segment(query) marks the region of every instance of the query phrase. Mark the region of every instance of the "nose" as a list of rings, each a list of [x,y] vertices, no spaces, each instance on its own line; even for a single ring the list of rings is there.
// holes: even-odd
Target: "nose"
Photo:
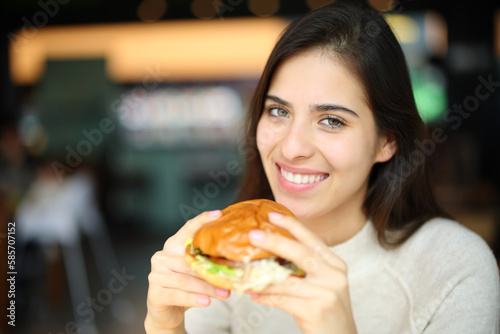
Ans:
[[[281,148],[283,156],[288,160],[292,161],[297,160],[306,159],[310,157],[314,154],[314,148],[313,137],[309,128],[301,123],[294,121],[290,126],[287,131],[281,142]]]

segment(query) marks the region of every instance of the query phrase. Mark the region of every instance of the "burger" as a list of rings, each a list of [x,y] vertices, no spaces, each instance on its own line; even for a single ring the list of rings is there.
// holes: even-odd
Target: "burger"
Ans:
[[[291,239],[297,239],[286,230],[268,222],[268,213],[276,212],[289,216],[296,217],[289,209],[273,201],[264,199],[256,199],[233,204],[222,210],[221,218],[205,224],[195,233],[194,237],[186,242],[186,260],[197,274],[212,285],[229,290],[234,289],[239,294],[248,290],[259,292],[269,285],[281,282],[290,275],[304,277],[305,273],[293,263],[263,249],[254,246],[249,242],[248,232],[256,229],[278,234]]]

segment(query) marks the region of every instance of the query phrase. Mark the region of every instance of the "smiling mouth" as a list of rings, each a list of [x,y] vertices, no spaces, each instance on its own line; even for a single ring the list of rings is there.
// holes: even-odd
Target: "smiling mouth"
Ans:
[[[324,173],[318,174],[302,174],[289,172],[285,170],[280,166],[279,167],[280,171],[283,177],[288,181],[295,184],[311,184],[322,181],[322,180],[326,179],[330,175]]]

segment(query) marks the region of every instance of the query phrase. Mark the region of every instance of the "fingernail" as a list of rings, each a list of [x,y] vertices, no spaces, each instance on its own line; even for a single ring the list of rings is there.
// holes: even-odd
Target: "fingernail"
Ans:
[[[229,294],[230,293],[229,290],[224,289],[220,288],[216,288],[215,291],[216,295],[220,297],[227,297]]]
[[[265,237],[265,233],[263,231],[259,230],[252,230],[249,232],[249,236],[252,240],[259,241],[263,240]]]
[[[221,212],[221,210],[214,210],[212,211],[211,211],[207,214],[211,217],[215,217],[218,216]]]
[[[201,305],[205,306],[209,304],[210,302],[210,301],[209,297],[205,296],[200,296],[198,299],[198,303]]]
[[[282,214],[275,212],[270,212],[268,215],[270,220],[278,220],[282,218],[283,216]]]

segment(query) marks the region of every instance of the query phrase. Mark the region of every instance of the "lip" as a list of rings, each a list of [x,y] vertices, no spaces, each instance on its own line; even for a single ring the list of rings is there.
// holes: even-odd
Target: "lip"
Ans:
[[[283,163],[276,163],[276,165],[280,168],[282,168],[289,172],[291,172],[295,174],[323,174],[327,175],[329,174],[318,170],[317,170],[306,168],[302,168],[294,167],[287,165]]]
[[[294,193],[301,193],[309,191],[315,188],[324,182],[329,176],[329,174],[316,170],[305,168],[299,168],[290,166],[280,163],[276,163],[276,168],[278,180],[281,187],[286,191]],[[312,183],[298,184],[293,183],[285,179],[281,173],[281,168],[289,172],[296,174],[323,174],[328,175],[326,178],[320,181]]]

